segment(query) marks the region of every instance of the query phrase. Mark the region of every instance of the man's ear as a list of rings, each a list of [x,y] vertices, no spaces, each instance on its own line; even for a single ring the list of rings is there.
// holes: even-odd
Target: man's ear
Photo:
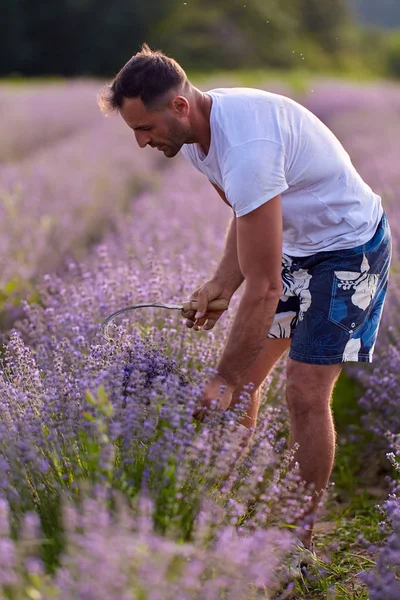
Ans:
[[[176,114],[180,117],[187,117],[190,112],[190,104],[186,97],[182,96],[183,95],[179,95],[172,98],[171,103],[171,107]]]

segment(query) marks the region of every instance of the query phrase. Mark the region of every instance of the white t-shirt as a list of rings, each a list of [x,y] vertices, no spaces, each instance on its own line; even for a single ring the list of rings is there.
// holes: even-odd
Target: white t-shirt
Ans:
[[[383,214],[381,199],[363,180],[354,167],[348,154],[333,133],[310,111],[291,99],[281,95],[250,88],[221,88],[206,92],[212,99],[210,119],[211,141],[209,152],[205,155],[198,144],[187,144],[182,147],[182,153],[192,164],[223,191],[236,216],[240,218],[278,195],[282,194],[283,230],[283,252],[293,256],[308,256],[317,252],[352,248],[365,243],[371,239]]]

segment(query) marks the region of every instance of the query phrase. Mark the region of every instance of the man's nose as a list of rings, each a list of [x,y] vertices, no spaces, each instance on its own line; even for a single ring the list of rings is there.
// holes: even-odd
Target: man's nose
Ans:
[[[136,140],[140,148],[144,148],[151,140],[150,136],[144,132],[135,132],[135,134]]]

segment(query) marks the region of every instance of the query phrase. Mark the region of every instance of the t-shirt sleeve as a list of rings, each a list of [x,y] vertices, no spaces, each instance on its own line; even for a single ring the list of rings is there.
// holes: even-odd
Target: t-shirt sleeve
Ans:
[[[285,151],[281,144],[266,140],[256,140],[229,149],[224,162],[223,169],[224,191],[237,217],[243,216],[275,197],[279,194],[288,189],[285,173]]]

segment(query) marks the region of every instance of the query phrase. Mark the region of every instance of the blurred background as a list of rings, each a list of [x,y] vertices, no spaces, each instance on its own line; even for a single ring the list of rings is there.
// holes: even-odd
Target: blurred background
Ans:
[[[189,73],[237,69],[306,70],[314,73],[349,74],[355,77],[381,76],[392,78],[400,77],[400,2],[396,0],[146,0],[120,0],[113,2],[102,0],[1,0],[0,39],[0,77],[36,76],[113,76],[119,69],[139,48],[144,41],[176,58]]]

